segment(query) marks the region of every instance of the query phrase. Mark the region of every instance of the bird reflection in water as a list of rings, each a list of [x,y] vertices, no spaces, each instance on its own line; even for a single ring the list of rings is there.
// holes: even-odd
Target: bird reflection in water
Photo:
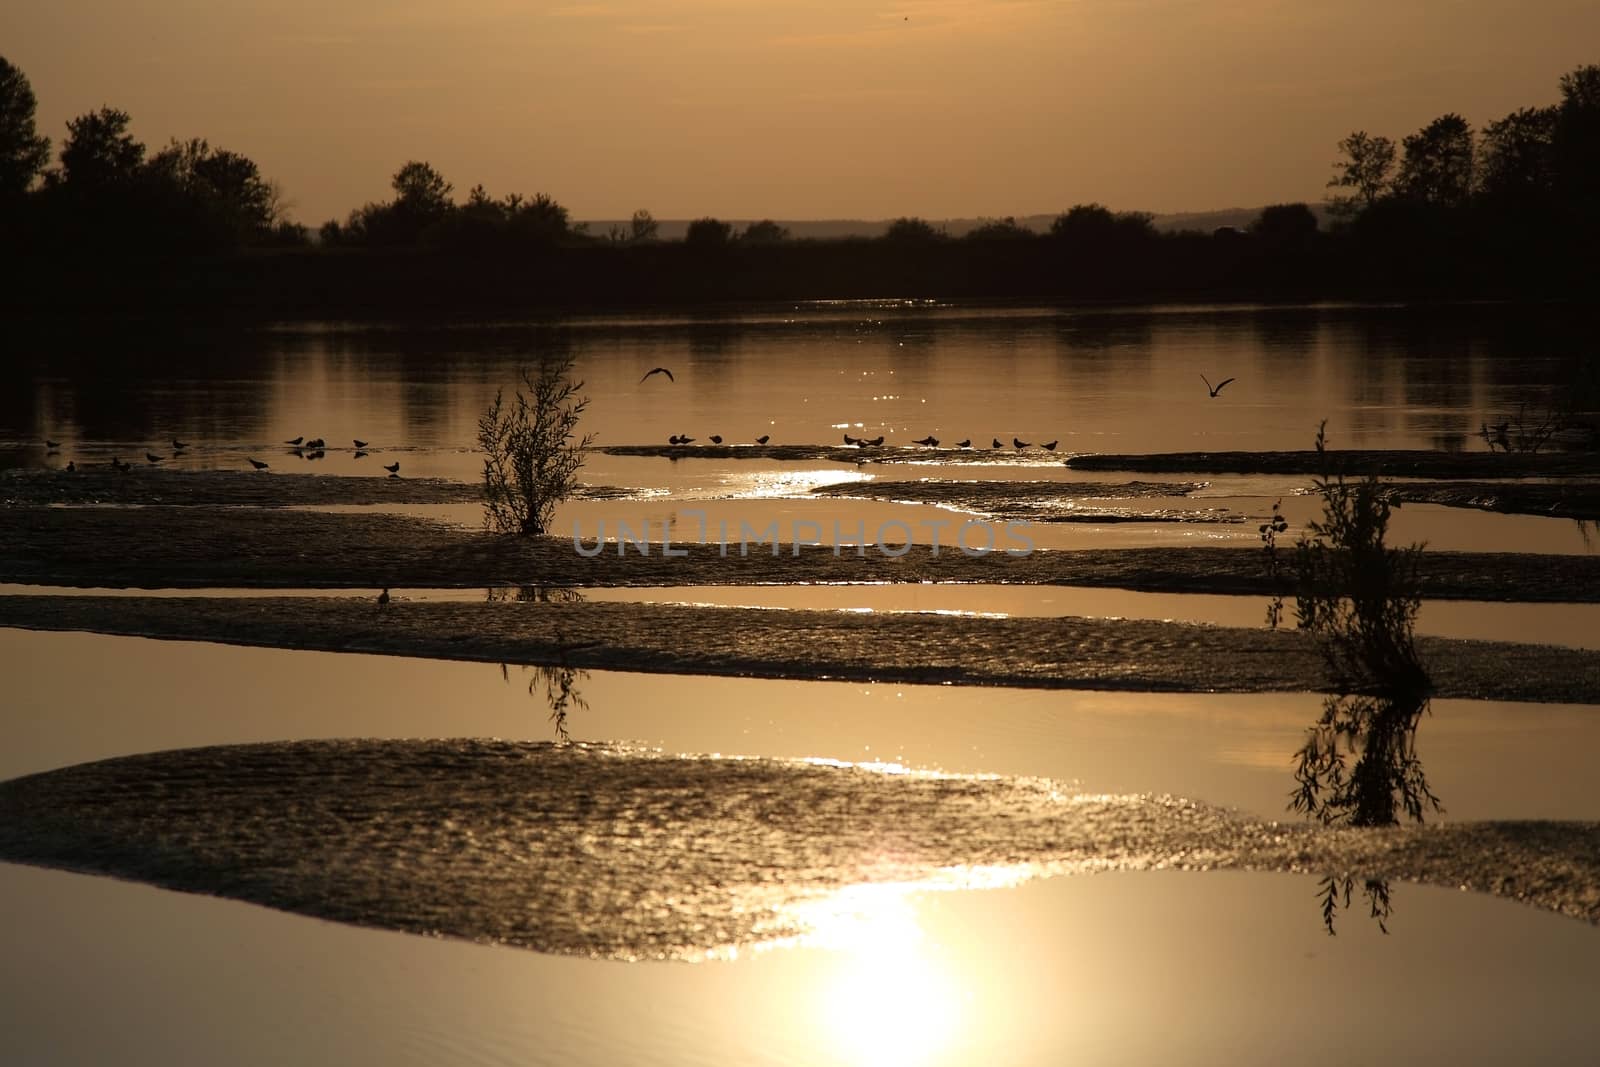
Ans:
[[[585,711],[589,708],[578,687],[589,680],[589,672],[566,663],[567,654],[579,646],[570,643],[558,632],[556,650],[558,662],[554,664],[518,665],[520,671],[529,675],[527,690],[530,696],[544,701],[549,707],[549,720],[553,725],[558,743],[566,744],[572,740],[568,725],[568,715],[573,711]],[[585,599],[580,591],[572,588],[535,585],[508,585],[486,588],[486,601],[493,603],[508,602],[538,604],[580,603]],[[503,679],[510,684],[510,664],[501,662],[500,667]]]

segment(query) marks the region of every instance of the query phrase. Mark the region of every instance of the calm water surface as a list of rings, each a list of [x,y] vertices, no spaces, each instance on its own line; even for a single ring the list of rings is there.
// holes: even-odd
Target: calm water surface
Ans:
[[[1234,874],[1106,875],[966,893],[884,893],[840,901],[818,944],[714,964],[628,965],[558,958],[361,930],[128,884],[0,864],[0,916],[9,962],[0,972],[0,1030],[20,1063],[900,1063],[1577,1062],[1599,1041],[1600,938],[1580,924],[1472,895],[1399,885],[1387,938],[1355,906],[1330,940],[1320,926],[1313,878]],[[0,466],[58,466],[159,452],[176,467],[242,469],[253,455],[280,473],[369,473],[398,460],[405,475],[477,479],[476,417],[522,361],[549,350],[573,354],[592,401],[584,423],[603,444],[664,444],[669,434],[830,444],[844,435],[1059,441],[1059,452],[1306,448],[1324,418],[1334,447],[1483,449],[1477,426],[1563,388],[1600,324],[1593,312],[1495,308],[1163,308],[1096,312],[861,303],[749,309],[718,315],[581,319],[552,324],[365,329],[316,324],[245,334],[166,333],[27,341],[0,363]],[[1320,704],[1309,694],[1235,696],[1065,693],[658,677],[594,671],[569,726],[577,738],[633,741],[675,752],[888,760],[952,771],[1051,776],[1095,791],[1172,793],[1278,817],[1291,784],[1288,758]],[[207,744],[326,737],[553,736],[524,674],[491,666],[0,630],[0,778],[130,753]],[[1591,708],[1437,701],[1418,742],[1447,819],[1600,819],[1599,718]],[[575,505],[558,520],[647,519],[689,529],[688,508],[750,521],[921,518],[938,510],[885,502],[796,500],[813,485],[859,478],[1087,479],[1036,448],[995,467],[803,464],[593,456],[585,480],[643,490],[632,500]],[[1106,590],[665,590],[663,598],[750,605],[1160,617],[1256,625],[1263,606],[1240,598],[1166,598]],[[1396,514],[1395,536],[1442,548],[1592,553],[1591,531],[1561,520],[1413,507]],[[1427,605],[1424,631],[1593,645],[1593,607]],[[1256,544],[1254,527],[1153,524],[1049,528],[1040,546]],[[1299,478],[1219,478],[1183,506],[1227,507],[1255,519],[1281,497],[1293,522],[1311,514]],[[321,436],[335,446],[318,462],[295,457],[282,441]],[[475,524],[474,509],[420,508],[414,513]],[[1213,400],[1199,377],[1238,379]],[[669,366],[677,382],[639,375]]]

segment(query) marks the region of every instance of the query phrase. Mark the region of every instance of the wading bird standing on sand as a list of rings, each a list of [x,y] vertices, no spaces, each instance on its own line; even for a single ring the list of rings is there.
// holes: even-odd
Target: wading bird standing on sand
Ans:
[[[400,467],[399,461],[397,461],[390,465],[384,465],[384,469],[392,473],[397,473]]]
[[[357,450],[361,450],[367,448],[367,442],[356,439],[352,439],[354,445]]]
[[[673,373],[668,369],[664,367],[656,367],[646,372],[640,379],[640,383],[642,383],[653,375],[660,374],[665,374],[669,381],[676,382]]]
[[[763,435],[755,439],[755,443],[758,445],[766,445],[770,439],[770,435]]]
[[[1055,451],[1059,443],[1059,439],[1041,445],[1046,451]]]
[[[163,458],[147,451],[146,455],[147,461],[153,465],[161,462]]]
[[[995,449],[999,449],[1003,447],[1002,442],[998,438],[994,438],[992,442],[991,448]]]
[[[1014,447],[1019,450],[1032,447],[1030,442],[1023,442],[1018,438],[1013,437],[1013,443]]]
[[[1212,398],[1216,398],[1224,387],[1236,379],[1233,376],[1223,380],[1213,387],[1204,374],[1200,374],[1206,385]]]
[[[971,439],[967,439],[956,443],[958,448],[966,449],[971,447]]]
[[[922,439],[914,441],[914,444],[930,447],[937,447],[939,444],[939,440],[931,435]]]
[[[268,468],[269,464],[265,462],[257,460],[253,458],[247,457],[248,461],[255,470],[263,470]]]
[[[711,435],[708,440],[713,444],[720,445],[724,439],[719,435]]]
[[[377,599],[377,603],[380,610],[386,607],[391,601],[391,596],[388,587],[385,587],[379,595]]]
[[[297,437],[286,441],[284,443],[291,446],[300,446],[304,441],[303,435]]]
[[[76,472],[76,467],[74,461],[70,461],[65,468],[68,473],[72,473]]]

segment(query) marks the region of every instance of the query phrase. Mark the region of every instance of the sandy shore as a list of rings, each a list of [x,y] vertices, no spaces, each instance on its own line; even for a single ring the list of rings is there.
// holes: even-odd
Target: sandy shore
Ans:
[[[699,956],[808,934],[807,907],[848,886],[878,883],[963,885],[963,871],[1013,872],[1013,878],[1113,870],[1228,869],[1350,874],[1489,892],[1587,921],[1600,921],[1600,826],[1590,823],[1462,823],[1363,831],[1263,822],[1188,801],[1152,796],[1085,796],[1050,780],[922,774],[788,760],[675,757],[607,747],[467,740],[302,742],[195,749],[107,760],[0,783],[0,859],[109,874],[345,922],[590,956],[632,958]],[[1314,922],[1318,903],[1307,895],[1307,922]]]
[[[0,506],[0,582],[72,586],[296,588],[481,587],[489,584],[595,586],[665,586],[891,582],[1019,583],[1111,587],[1148,591],[1271,596],[1277,586],[1260,551],[1247,548],[1038,551],[1025,558],[996,553],[980,558],[918,546],[896,559],[871,550],[863,557],[813,547],[775,557],[764,546],[741,558],[736,544],[725,557],[717,545],[682,545],[686,558],[663,558],[657,545],[650,556],[616,556],[614,545],[595,558],[580,557],[569,538],[511,539],[404,516],[209,507],[80,508]],[[1543,602],[1600,602],[1600,557],[1487,553],[1426,552],[1422,564],[1423,591],[1428,598]]]
[[[1135,620],[1006,618],[731,608],[639,603],[395,602],[384,610],[365,598],[0,597],[0,626],[48,630],[72,630],[261,646],[664,673],[1051,688],[1216,692],[1305,691],[1325,688],[1324,664],[1311,638],[1301,633]],[[1547,646],[1424,638],[1417,645],[1441,697],[1600,704],[1600,653]]]
[[[1359,476],[1375,473],[1385,477],[1413,477],[1442,479],[1551,478],[1600,478],[1600,452],[1555,453],[1451,452],[1416,450],[1329,450],[1325,457],[1313,450],[1290,451],[1196,452],[1144,454],[1084,454],[1066,458],[1066,466],[1076,470],[1163,473],[1240,474],[1301,474],[1314,477],[1326,470]]]

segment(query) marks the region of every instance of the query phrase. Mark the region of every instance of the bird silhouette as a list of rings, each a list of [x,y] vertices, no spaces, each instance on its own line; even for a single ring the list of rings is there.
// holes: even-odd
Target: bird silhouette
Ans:
[[[247,457],[248,461],[255,470],[263,470],[269,467],[268,463]]]
[[[846,445],[857,445],[860,443],[860,439],[850,436],[852,435],[845,434],[843,436],[843,440]]]
[[[766,445],[770,439],[770,435],[763,435],[755,439],[755,443],[758,445]]]
[[[681,440],[679,435],[675,434],[669,437],[669,444],[675,446],[680,444]]]
[[[1209,391],[1209,395],[1213,398],[1217,397],[1222,389],[1236,379],[1233,376],[1223,380],[1213,387],[1204,374],[1201,374],[1202,379],[1205,383]]]
[[[48,451],[57,451],[60,447],[59,442],[52,441],[48,439],[44,442]]]
[[[148,462],[152,464],[157,464],[162,461],[162,457],[156,455],[147,451],[146,456]]]
[[[966,449],[971,447],[971,439],[966,439],[956,443],[958,448]]]
[[[380,610],[386,607],[391,601],[391,596],[388,587],[385,587],[376,600]]]
[[[1019,450],[1031,447],[1031,443],[1021,441],[1019,438],[1013,437],[1013,446]]]
[[[1003,447],[1002,442],[998,438],[994,438],[992,442],[991,448],[998,449]]]
[[[1046,451],[1055,451],[1059,443],[1059,439],[1041,445]]]
[[[284,443],[293,446],[299,446],[303,444],[304,440],[303,435],[297,437],[286,441]]]
[[[172,442],[174,450],[180,452],[187,448],[188,445],[174,438]]]
[[[724,439],[719,435],[711,435],[708,440],[714,444],[720,445]]]
[[[324,449],[326,444],[325,440],[319,437],[305,442],[305,447],[309,449]]]
[[[640,379],[640,384],[653,375],[658,374],[665,374],[669,381],[675,381],[675,377],[671,371],[664,367],[656,367],[646,372]]]
[[[354,445],[357,450],[361,450],[367,448],[367,442],[356,439],[352,439]]]
[[[858,442],[861,446],[877,447],[882,446],[885,440],[885,436],[882,435],[870,440],[863,439]]]
[[[400,467],[399,460],[390,465],[384,465],[384,469],[392,473],[397,473]]]
[[[924,446],[933,447],[937,447],[939,443],[938,439],[930,435],[922,439],[914,441],[913,443]]]
[[[70,461],[65,468],[67,472],[72,473],[76,471],[75,461]]]
[[[680,445],[687,445],[696,440],[695,438],[685,435],[680,435],[679,442]]]

